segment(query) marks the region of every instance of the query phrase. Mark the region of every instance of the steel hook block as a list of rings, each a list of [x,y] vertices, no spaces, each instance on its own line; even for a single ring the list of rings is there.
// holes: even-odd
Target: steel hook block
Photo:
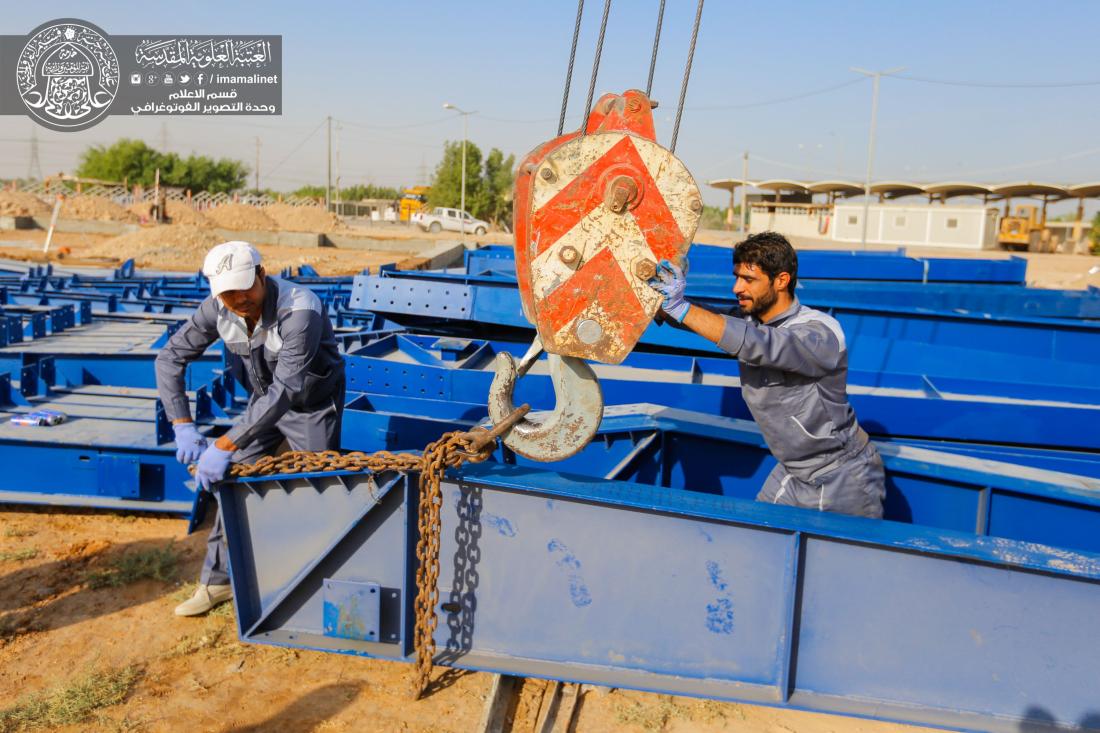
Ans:
[[[530,459],[545,462],[562,460],[576,454],[591,441],[601,422],[603,410],[603,396],[597,377],[589,364],[580,359],[550,353],[548,357],[549,370],[556,397],[556,404],[553,410],[522,419],[501,436],[503,443],[517,453]],[[514,411],[513,395],[516,382],[535,360],[528,355],[518,364],[510,353],[499,353],[496,358],[496,373],[489,390],[488,411],[493,424],[499,424],[507,419]]]

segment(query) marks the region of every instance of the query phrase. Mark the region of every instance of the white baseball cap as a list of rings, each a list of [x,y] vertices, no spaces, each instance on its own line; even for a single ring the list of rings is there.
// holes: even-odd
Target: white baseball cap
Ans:
[[[231,241],[216,245],[205,257],[202,272],[209,281],[212,294],[217,296],[226,291],[235,290],[243,290],[251,288],[255,280],[256,267],[261,264],[261,255],[252,244],[242,241]]]

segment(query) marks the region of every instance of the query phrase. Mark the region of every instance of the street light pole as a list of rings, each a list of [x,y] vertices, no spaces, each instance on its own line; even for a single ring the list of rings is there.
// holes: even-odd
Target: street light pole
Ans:
[[[463,139],[461,152],[462,158],[461,179],[460,208],[462,216],[460,218],[460,228],[462,236],[465,237],[465,217],[466,213],[465,206],[466,182],[466,149],[468,134],[468,116],[476,113],[476,111],[470,112],[464,111],[450,103],[444,103],[442,108],[453,110],[460,114],[463,120]]]
[[[852,66],[849,70],[873,78],[873,89],[866,172],[865,176],[864,197],[864,208],[862,222],[861,247],[866,250],[869,213],[871,176],[872,177],[877,119],[877,111],[879,90],[881,77],[899,73],[905,70],[904,67],[898,67],[885,71],[870,71]]]

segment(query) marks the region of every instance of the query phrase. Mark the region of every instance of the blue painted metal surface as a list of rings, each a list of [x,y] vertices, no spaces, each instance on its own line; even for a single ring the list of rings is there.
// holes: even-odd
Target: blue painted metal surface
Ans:
[[[483,464],[469,467],[443,484],[439,625],[436,632],[437,662],[451,666],[849,714],[927,725],[1015,732],[1024,721],[1094,728],[1100,712],[1095,681],[1100,674],[1100,637],[1085,633],[1100,602],[1100,555],[1012,540],[799,510],[623,482],[600,481],[525,467]],[[319,474],[254,480],[220,487],[239,627],[245,641],[410,661],[416,508],[415,483],[395,475]],[[381,588],[380,642],[326,635],[325,583],[371,583]]]
[[[1024,284],[1026,277],[1026,259],[1014,256],[1006,259],[922,258],[906,256],[904,247],[893,251],[805,250],[799,252],[800,279],[808,279],[937,282],[960,282],[980,284]],[[514,273],[514,251],[510,245],[492,245],[465,252],[464,267],[467,274],[475,275],[489,272]],[[732,248],[694,244],[689,255],[692,272],[728,275],[732,270]]]
[[[849,371],[849,397],[863,425],[874,435],[991,443],[1029,444],[1033,446],[1100,450],[1100,433],[1093,429],[1100,414],[1100,389],[991,381],[930,374],[902,374],[854,369]],[[495,354],[504,351],[520,357],[528,346],[523,343],[402,334],[383,337],[350,351],[346,358],[349,391],[482,405],[479,419],[484,414]],[[740,395],[739,368],[735,359],[634,352],[620,366],[592,365],[599,376],[607,405],[644,401],[730,417],[751,417]],[[517,384],[516,399],[540,409],[551,409],[556,401],[543,359]]]
[[[176,462],[174,445],[165,444],[164,435],[158,436],[156,416],[156,397],[153,390],[90,385],[70,388],[53,387],[51,378],[43,375],[49,361],[39,361],[23,369],[19,385],[12,385],[7,375],[0,375],[0,452],[10,457],[0,475],[0,502],[93,507],[139,511],[157,511],[189,515],[195,499],[185,467]],[[69,417],[63,424],[47,427],[15,426],[8,421],[13,416],[44,408],[59,410]]]
[[[929,307],[878,305],[839,302],[819,303],[807,302],[837,317],[853,352],[863,337],[920,343],[925,346],[974,349],[1005,355],[1088,363],[1100,362],[1100,322],[1057,318],[1011,317],[979,313],[965,313]],[[532,327],[522,313],[514,280],[497,277],[472,277],[434,273],[385,272],[377,276],[356,276],[349,307],[384,314],[393,321],[414,326],[446,320],[471,322],[531,331]],[[640,343],[702,353],[718,351],[716,346],[687,331],[654,323],[643,335]],[[730,292],[713,289],[695,300],[723,313],[735,308]]]
[[[1100,458],[1095,454],[1077,454],[1082,464],[1087,459],[1092,474],[1078,475],[1057,468],[1079,470],[1080,464],[1066,462],[1049,470],[1037,468],[1030,452],[989,449],[982,455],[968,455],[966,445],[893,440],[875,440],[887,470],[886,518],[893,520],[1100,552],[1100,477]],[[596,438],[577,455],[552,465],[555,470],[608,479],[624,479],[651,485],[752,500],[776,463],[754,423],[654,405],[622,405],[608,408]],[[346,407],[343,440],[345,450],[417,450],[447,431],[471,429],[485,410],[475,405],[363,394]],[[498,462],[535,468],[542,465],[502,449],[495,455]]]

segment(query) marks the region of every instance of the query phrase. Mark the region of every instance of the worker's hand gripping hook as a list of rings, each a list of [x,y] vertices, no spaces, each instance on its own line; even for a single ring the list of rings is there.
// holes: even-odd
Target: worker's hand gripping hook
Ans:
[[[538,461],[556,461],[572,456],[590,442],[599,427],[603,411],[603,395],[597,378],[592,368],[582,359],[548,353],[547,360],[557,402],[553,411],[536,415],[535,420],[525,417],[502,435],[503,442],[516,453]],[[531,347],[518,364],[509,353],[498,353],[496,360],[496,374],[489,390],[488,410],[493,424],[499,424],[514,411],[513,394],[517,380],[529,371],[544,349],[540,338],[536,337]]]

